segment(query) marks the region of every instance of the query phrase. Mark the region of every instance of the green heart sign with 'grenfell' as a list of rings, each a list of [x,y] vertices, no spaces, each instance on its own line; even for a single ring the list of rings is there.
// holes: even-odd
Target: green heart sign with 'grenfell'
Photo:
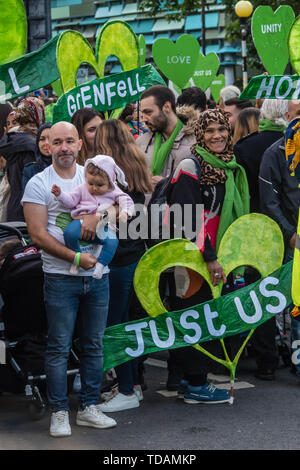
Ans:
[[[170,39],[160,38],[155,41],[152,47],[152,52],[153,58],[157,66],[164,75],[182,90],[185,85],[192,76],[196,68],[200,47],[198,41],[194,36],[186,34],[182,34],[174,44]]]
[[[260,6],[255,9],[252,18],[252,35],[254,44],[266,70],[271,75],[282,75],[284,72],[289,60],[288,47],[288,39],[291,28],[295,18],[294,10],[290,6],[282,5],[274,13],[270,6]]]

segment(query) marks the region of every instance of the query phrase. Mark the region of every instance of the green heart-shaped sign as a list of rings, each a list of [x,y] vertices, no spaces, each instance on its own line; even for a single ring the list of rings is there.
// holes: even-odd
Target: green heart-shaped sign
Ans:
[[[264,277],[279,268],[282,262],[284,251],[283,237],[279,226],[271,219],[263,215],[253,213],[241,217],[234,222],[225,233],[221,241],[218,253],[218,259],[227,275],[237,267],[249,265],[254,268]],[[159,289],[159,281],[161,273],[172,266],[182,266],[187,267],[201,274],[210,286],[214,298],[220,297],[223,285],[222,283],[214,287],[211,282],[209,272],[201,254],[196,245],[188,240],[175,239],[163,242],[147,251],[137,266],[134,278],[134,285],[136,293],[141,303],[149,315],[154,317],[165,312],[165,308],[160,298]],[[220,340],[223,348],[226,360],[220,359],[206,351],[201,345],[195,343],[194,347],[214,360],[222,364],[230,370],[232,385],[234,380],[237,363],[244,347],[254,330],[251,330],[243,344],[233,360],[229,358],[223,339]],[[269,256],[265,257],[267,251]]]
[[[1,2],[0,38],[1,47],[0,52],[0,65],[9,62],[25,54],[27,46],[27,18],[23,0],[8,0]]]
[[[97,77],[103,78],[105,66],[108,57],[112,55],[119,58],[123,70],[128,70],[139,67],[140,60],[138,39],[130,26],[122,21],[110,21],[105,24],[98,35],[96,43],[96,55],[88,42],[79,32],[70,30],[62,33],[57,44],[57,66],[59,71],[61,83],[64,93],[77,86],[76,76],[79,66],[84,63],[91,65],[94,69]]]
[[[186,34],[182,34],[174,44],[170,39],[160,38],[155,41],[152,47],[152,52],[153,58],[157,66],[163,74],[180,88],[182,89],[193,74],[196,66],[199,53],[199,44],[197,40],[194,36]]]
[[[299,76],[300,74],[300,16],[298,16],[295,21],[290,31],[288,42],[289,51],[290,59],[292,66]]]
[[[220,65],[220,61],[216,53],[211,52],[205,56],[201,52],[198,58],[196,67],[192,78],[196,86],[200,88],[204,91],[209,88],[216,75]]]
[[[254,213],[242,216],[233,223],[225,233],[221,241],[218,253],[218,259],[227,275],[238,267],[248,265],[258,270],[263,277],[281,267],[284,249],[281,231],[276,223],[266,216]],[[156,316],[166,311],[160,298],[158,285],[161,273],[172,266],[182,266],[187,267],[201,274],[210,286],[214,298],[221,296],[222,284],[213,287],[207,267],[199,250],[195,244],[187,240],[179,239],[165,241],[148,250],[139,263],[135,272],[134,283],[136,293],[142,305],[150,316]],[[271,253],[267,258],[265,252]]]
[[[282,75],[284,72],[289,59],[288,48],[288,38],[295,16],[293,9],[287,5],[281,5],[274,13],[270,6],[260,6],[256,8],[252,17],[252,33],[254,44],[266,70],[271,75]]]
[[[210,86],[211,95],[217,104],[219,102],[220,94],[221,89],[225,87],[225,78],[224,74],[218,74],[213,80]]]

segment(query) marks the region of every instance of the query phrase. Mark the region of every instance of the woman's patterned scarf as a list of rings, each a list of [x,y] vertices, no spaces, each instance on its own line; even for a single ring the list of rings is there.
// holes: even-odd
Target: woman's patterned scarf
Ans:
[[[44,106],[43,102],[39,99],[35,97],[30,97],[24,99],[20,102],[15,110],[15,119],[20,126],[20,130],[24,131],[36,136],[38,130],[45,121],[45,115]]]
[[[297,119],[292,120],[286,130],[285,139],[285,144],[286,159],[288,163],[289,168],[293,175],[296,171],[300,177],[300,172],[298,173],[300,165],[300,118],[295,118]],[[296,169],[299,164],[298,171]]]
[[[197,145],[201,147],[226,163],[230,162],[234,158],[232,147],[233,149],[232,132],[229,120],[224,112],[218,109],[210,109],[201,113],[198,120],[195,125],[194,130],[197,143],[191,147],[191,153],[199,159],[201,168],[201,181],[205,184],[212,185],[225,182],[227,178],[224,170],[220,168],[216,168],[206,162],[196,150]],[[206,145],[204,139],[204,135],[209,122],[215,122],[225,127],[228,132],[228,137],[225,149],[221,154],[217,153],[213,154],[210,149]]]

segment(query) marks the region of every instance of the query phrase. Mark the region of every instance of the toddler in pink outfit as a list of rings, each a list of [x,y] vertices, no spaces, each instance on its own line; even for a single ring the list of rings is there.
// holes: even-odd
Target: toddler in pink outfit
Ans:
[[[119,220],[126,222],[128,218],[134,214],[134,204],[131,198],[116,185],[117,180],[122,186],[126,187],[127,185],[123,171],[119,168],[111,157],[104,155],[97,155],[93,158],[89,159],[85,162],[85,182],[70,193],[63,192],[59,186],[54,184],[51,191],[66,209],[72,209],[71,214],[73,219],[64,232],[64,238],[66,246],[75,251],[76,255],[70,271],[73,275],[78,272],[80,245],[79,241],[81,234],[81,225],[80,216],[87,214],[100,213],[104,215],[107,214],[106,210],[115,204],[119,204]],[[102,249],[96,265],[93,276],[98,279],[102,277],[104,267],[110,263],[114,255],[118,245],[118,240],[116,234],[116,230],[113,230],[109,224],[104,225],[100,223],[97,227],[97,234],[94,243],[102,245]]]

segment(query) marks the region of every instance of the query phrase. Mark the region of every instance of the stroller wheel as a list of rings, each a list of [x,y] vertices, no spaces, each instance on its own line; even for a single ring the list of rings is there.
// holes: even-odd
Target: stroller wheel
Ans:
[[[41,419],[42,419],[45,414],[46,410],[46,407],[44,406],[42,407],[34,401],[29,404],[29,412],[31,419],[37,421]]]

